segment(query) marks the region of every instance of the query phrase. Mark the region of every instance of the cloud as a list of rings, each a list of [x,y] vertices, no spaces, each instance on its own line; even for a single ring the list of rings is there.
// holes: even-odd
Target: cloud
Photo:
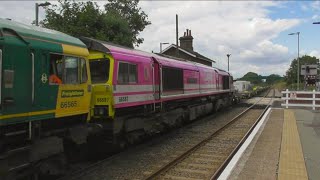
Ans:
[[[305,4],[301,5],[301,10],[304,11],[308,11],[309,9],[310,8],[306,5]]]
[[[320,59],[320,51],[317,50],[313,50],[309,53],[308,53],[310,56],[314,56],[319,59]]]
[[[143,44],[137,49],[141,50],[159,52],[159,42],[166,42],[175,43],[175,15],[179,14],[179,38],[187,28],[192,30],[194,50],[210,58],[218,61],[217,66],[227,70],[227,61],[226,54],[231,52],[230,63],[230,69],[233,74],[238,77],[249,71],[256,70],[256,73],[267,73],[266,69],[273,73],[284,74],[285,69],[282,68],[291,63],[288,56],[288,48],[282,45],[273,43],[272,40],[278,37],[280,33],[293,27],[302,22],[298,19],[272,19],[268,17],[270,7],[277,7],[279,2],[270,1],[258,2],[253,1],[233,2],[202,1],[196,2],[192,1],[178,2],[157,1],[157,2],[144,1],[140,3],[143,10],[148,14],[152,24],[143,31],[141,35],[145,40]]]
[[[313,15],[311,19],[314,20],[318,20],[320,18],[319,15]]]
[[[311,8],[314,10],[320,10],[320,1],[315,1],[311,3]]]
[[[146,40],[137,49],[150,52],[159,52],[159,43],[164,42],[175,43],[175,15],[179,14],[179,38],[186,29],[191,29],[194,38],[193,45],[195,50],[201,54],[219,62],[214,65],[227,70],[227,59],[226,54],[231,52],[230,63],[230,70],[237,78],[249,71],[256,71],[257,74],[267,73],[269,69],[271,73],[284,74],[285,66],[290,63],[288,52],[288,48],[280,44],[273,43],[273,40],[278,37],[280,33],[298,25],[303,21],[299,19],[273,19],[269,17],[270,13],[290,5],[286,3],[275,1],[204,1],[140,1],[139,5],[148,15],[152,24],[146,27],[140,36]],[[0,1],[0,17],[11,19],[29,24],[35,19],[34,10],[35,2],[27,1]],[[39,20],[44,19],[44,10],[40,7]],[[316,2],[311,4],[316,8],[320,6]],[[103,3],[98,1],[99,5]],[[57,3],[53,0],[52,3]],[[164,44],[163,48],[167,47]]]

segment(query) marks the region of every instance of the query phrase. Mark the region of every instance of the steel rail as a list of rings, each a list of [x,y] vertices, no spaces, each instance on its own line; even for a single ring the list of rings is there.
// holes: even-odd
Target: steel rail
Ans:
[[[252,132],[256,126],[260,121],[261,119],[269,108],[270,106],[270,101],[269,103],[266,107],[262,113],[257,119],[253,125],[246,134],[241,140],[236,147],[227,158],[214,174],[211,176],[210,180],[218,179],[218,178],[226,167],[231,160],[237,152],[241,147],[248,137]],[[269,95],[269,94],[270,93],[266,94]]]
[[[161,167],[156,171],[151,174],[147,177],[146,176],[145,180],[149,180],[154,179],[162,173],[167,171],[174,166],[180,162],[191,154],[196,150],[200,148],[201,146],[205,144],[210,140],[221,132],[232,124],[260,102],[263,99],[268,95],[271,90],[269,90],[267,94],[262,98],[254,104],[249,107],[242,112],[221,128],[213,133],[203,140],[185,152],[181,155],[177,157],[173,160],[167,164]],[[265,109],[262,114],[259,117],[257,121],[261,118],[266,111]],[[235,150],[232,152],[232,158],[235,153],[236,152]],[[227,164],[231,159],[226,162],[223,163],[223,165]],[[222,171],[223,170],[219,170],[219,176]],[[221,166],[219,169],[223,169]],[[266,109],[270,106],[268,105]],[[241,147],[236,147],[237,149]],[[250,131],[252,131],[251,128]],[[231,157],[229,154],[230,158],[231,158]],[[229,158],[228,156],[227,160]],[[247,138],[247,133],[246,136]]]
[[[111,156],[101,160],[93,163],[85,167],[84,167],[72,172],[71,173],[58,178],[58,180],[74,179],[74,176],[77,175],[76,177],[78,177],[80,175],[84,175],[90,173],[90,172],[95,170],[98,167],[104,163],[121,156],[123,152],[118,152],[118,153],[111,155]],[[242,116],[243,113],[248,110],[255,105],[261,101],[263,99],[261,99],[253,105],[248,108],[245,110],[241,114],[237,115],[238,116],[232,119],[234,119],[238,117]]]

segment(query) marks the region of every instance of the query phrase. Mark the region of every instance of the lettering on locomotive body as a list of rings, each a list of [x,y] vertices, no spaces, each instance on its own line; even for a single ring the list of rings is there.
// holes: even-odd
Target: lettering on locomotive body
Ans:
[[[119,102],[128,102],[128,96],[122,96],[124,97],[119,97]]]
[[[62,98],[64,98],[77,97],[84,96],[84,90],[62,90],[61,95]]]
[[[61,102],[60,104],[60,108],[73,108],[78,106],[78,105],[77,101],[68,101],[64,102]]]

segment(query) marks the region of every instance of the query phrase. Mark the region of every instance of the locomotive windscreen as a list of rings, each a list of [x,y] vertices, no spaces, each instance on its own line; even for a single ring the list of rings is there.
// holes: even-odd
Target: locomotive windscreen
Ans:
[[[163,67],[162,70],[162,75],[163,87],[163,91],[181,90],[183,90],[183,73],[182,69],[167,67]]]
[[[91,79],[92,83],[106,83],[108,81],[109,75],[110,64],[109,59],[93,59],[95,60],[91,60],[90,63]]]

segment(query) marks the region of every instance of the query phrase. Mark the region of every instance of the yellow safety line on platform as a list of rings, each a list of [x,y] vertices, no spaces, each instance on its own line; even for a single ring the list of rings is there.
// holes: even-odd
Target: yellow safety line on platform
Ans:
[[[278,178],[280,180],[289,180],[300,179],[298,180],[308,179],[307,171],[306,168],[302,149],[299,135],[293,110],[284,110],[284,122],[283,127],[281,147],[280,158]]]

